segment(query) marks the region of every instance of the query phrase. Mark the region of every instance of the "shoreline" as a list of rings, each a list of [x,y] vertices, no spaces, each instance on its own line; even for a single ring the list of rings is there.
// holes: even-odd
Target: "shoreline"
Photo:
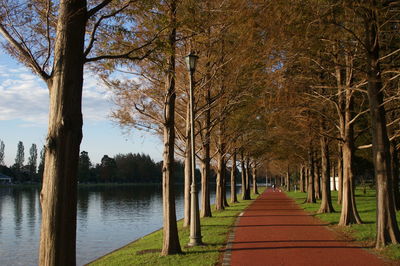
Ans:
[[[232,231],[232,227],[236,222],[240,214],[252,204],[264,191],[264,187],[260,187],[259,191],[259,195],[252,194],[252,199],[244,201],[242,200],[238,203],[232,204],[224,210],[220,211],[213,211],[213,217],[201,218],[201,228],[205,245],[196,247],[189,248],[186,244],[189,238],[189,228],[182,228],[183,219],[178,220],[178,233],[183,254],[166,256],[159,256],[162,244],[162,227],[121,247],[109,252],[90,262],[84,265],[110,265],[143,264],[145,263],[155,265],[187,265],[196,261],[202,260],[207,258],[209,263],[214,264],[220,261],[224,254],[220,250],[225,248],[228,242],[228,238]],[[222,226],[222,221],[225,222]]]

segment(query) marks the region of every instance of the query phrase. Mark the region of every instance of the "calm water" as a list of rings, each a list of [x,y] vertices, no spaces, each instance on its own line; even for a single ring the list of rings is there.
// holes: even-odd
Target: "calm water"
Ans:
[[[162,227],[162,201],[161,186],[115,186],[111,187],[87,187],[79,189],[78,200],[77,245],[77,264],[82,265],[95,259],[130,242]],[[39,190],[35,188],[28,188],[0,187],[0,265],[37,265],[41,213],[39,203]],[[177,219],[183,218],[183,197],[182,188],[176,187],[176,197]],[[214,193],[211,198],[213,203],[215,197]]]

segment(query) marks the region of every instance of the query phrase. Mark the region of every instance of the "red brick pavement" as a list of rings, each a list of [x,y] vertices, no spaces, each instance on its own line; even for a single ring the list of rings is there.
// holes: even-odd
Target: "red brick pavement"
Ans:
[[[384,265],[385,263],[377,257],[361,248],[358,243],[340,239],[336,233],[328,229],[326,225],[305,212],[291,199],[287,197],[284,193],[268,190],[255,201],[244,213],[236,225],[234,238],[228,246],[224,261],[224,265],[315,265],[321,266],[346,265],[354,266],[359,265],[370,266]]]

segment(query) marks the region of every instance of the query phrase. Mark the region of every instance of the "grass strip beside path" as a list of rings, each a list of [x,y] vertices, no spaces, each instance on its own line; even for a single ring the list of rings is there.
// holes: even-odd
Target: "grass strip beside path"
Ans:
[[[334,227],[334,229],[345,234],[358,241],[365,243],[366,246],[373,246],[375,240],[376,230],[376,203],[375,190],[371,189],[367,189],[365,194],[361,188],[357,188],[355,193],[357,209],[364,224],[358,225],[353,225],[346,227],[337,227],[340,217],[341,206],[337,204],[337,191],[332,191],[332,203],[336,213],[320,214],[315,213],[319,210],[321,201],[317,199],[317,203],[304,203],[306,197],[306,193],[296,192],[286,192],[287,195],[295,200],[302,208],[311,213],[316,217],[323,221],[328,222]],[[393,260],[400,260],[400,244],[396,245],[391,245],[379,252],[380,255]],[[396,215],[400,227],[400,213],[399,210]]]
[[[162,229],[159,230],[131,243],[89,264],[94,266],[107,265],[107,266],[116,265],[214,265],[220,260],[220,250],[226,246],[228,233],[231,231],[237,216],[251,204],[254,200],[241,201],[239,196],[239,203],[232,204],[223,211],[213,211],[213,217],[201,218],[201,231],[203,238],[204,246],[187,248],[186,246],[189,241],[189,228],[182,228],[183,220],[178,221],[179,238],[184,254],[180,255],[160,256],[160,252],[162,247]],[[260,194],[264,191],[265,187],[259,189]],[[252,199],[255,199],[258,195],[252,195]]]

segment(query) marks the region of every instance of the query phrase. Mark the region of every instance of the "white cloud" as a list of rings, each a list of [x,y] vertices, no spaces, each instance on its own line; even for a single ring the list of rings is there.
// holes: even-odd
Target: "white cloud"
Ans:
[[[4,64],[0,66],[0,120],[12,120],[17,119],[26,122],[23,127],[35,125],[43,126],[47,123],[49,99],[48,90],[44,82],[33,74],[27,69],[22,67],[12,68]],[[89,72],[85,71],[84,87],[83,92],[83,114],[85,122],[96,122],[108,120],[111,107],[111,93],[101,82],[96,76]]]

